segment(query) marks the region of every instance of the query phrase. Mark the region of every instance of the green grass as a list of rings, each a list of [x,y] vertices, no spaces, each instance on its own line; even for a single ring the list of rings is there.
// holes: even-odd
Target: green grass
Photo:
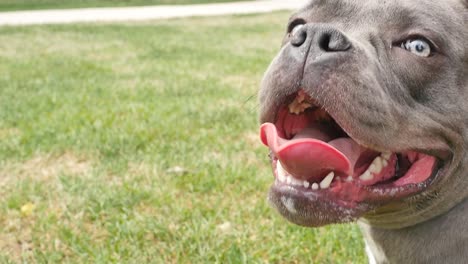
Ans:
[[[60,9],[79,8],[102,7],[114,7],[133,6],[156,5],[168,5],[191,4],[216,3],[217,2],[232,2],[237,0],[118,0],[119,1],[113,0],[0,0],[0,11],[30,10],[43,9]]]
[[[16,27],[0,27],[0,226],[0,262],[51,263],[365,263],[362,238],[356,225],[342,225],[316,229],[306,229],[288,223],[270,208],[265,197],[272,178],[267,159],[267,151],[257,140],[257,99],[255,95],[263,72],[278,49],[287,14],[275,13],[267,15],[226,18],[201,18],[141,23]]]

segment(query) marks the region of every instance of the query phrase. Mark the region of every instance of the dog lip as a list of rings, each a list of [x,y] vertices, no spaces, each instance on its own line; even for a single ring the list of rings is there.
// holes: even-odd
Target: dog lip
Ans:
[[[279,212],[283,217],[296,224],[309,227],[318,227],[330,224],[343,223],[350,222],[362,217],[383,205],[412,196],[420,194],[428,188],[441,180],[451,165],[438,159],[438,163],[431,176],[424,182],[417,184],[411,184],[400,189],[400,193],[405,195],[399,195],[391,194],[391,190],[387,191],[385,197],[382,196],[382,191],[371,186],[360,186],[371,194],[364,201],[348,201],[335,197],[329,190],[309,191],[305,192],[298,187],[275,183],[270,187],[269,201]]]
[[[362,186],[374,195],[367,196],[366,202],[390,202],[396,200],[400,200],[412,196],[416,195],[426,190],[433,185],[442,178],[446,171],[449,166],[443,161],[437,158],[436,164],[433,169],[431,174],[425,181],[417,183],[413,183],[398,187],[390,188],[386,190],[386,195],[382,195],[382,189],[388,188],[385,186],[380,187],[378,186]]]
[[[376,204],[387,203],[392,201],[399,200],[421,193],[442,179],[450,166],[451,162],[447,162],[437,159],[430,175],[426,180],[418,183],[410,183],[400,186],[392,185],[392,182],[374,185],[366,185],[357,180],[348,183],[342,180],[341,183],[352,185],[354,188],[359,190],[358,199],[347,199],[349,194],[349,193],[342,194],[341,187],[333,186],[326,189],[313,190],[282,183],[278,181],[278,178],[276,174],[276,165],[278,160],[273,153],[270,153],[270,159],[273,171],[275,175],[275,186],[286,185],[298,190],[296,192],[305,193],[313,193],[319,196],[323,196],[329,199],[352,207],[357,204],[363,203],[372,204]]]

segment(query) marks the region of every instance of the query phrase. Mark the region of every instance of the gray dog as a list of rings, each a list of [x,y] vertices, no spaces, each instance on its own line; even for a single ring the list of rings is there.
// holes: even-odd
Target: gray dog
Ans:
[[[260,93],[261,140],[269,149],[275,180],[269,195],[270,202],[285,218],[299,225],[314,227],[358,220],[365,236],[370,262],[385,263],[468,263],[468,0],[314,0],[291,17],[281,50],[265,74]]]

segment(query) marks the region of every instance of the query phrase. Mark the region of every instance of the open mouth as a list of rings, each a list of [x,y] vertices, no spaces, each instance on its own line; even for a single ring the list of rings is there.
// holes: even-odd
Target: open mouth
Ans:
[[[301,89],[297,94],[293,95],[290,100],[279,109],[275,123],[266,123],[261,126],[260,135],[262,142],[270,149],[273,168],[276,180],[275,186],[284,190],[293,190],[295,194],[311,195],[322,198],[344,207],[351,208],[356,207],[359,203],[380,204],[414,195],[425,190],[436,177],[437,173],[441,167],[441,162],[434,156],[411,150],[400,152],[380,152],[359,144],[345,132],[333,118],[319,105]]]

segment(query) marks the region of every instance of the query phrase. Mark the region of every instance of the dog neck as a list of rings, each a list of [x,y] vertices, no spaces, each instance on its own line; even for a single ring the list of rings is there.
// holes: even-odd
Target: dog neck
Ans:
[[[417,225],[400,229],[394,229],[392,230],[373,227],[363,222],[359,223],[364,235],[366,243],[366,251],[368,252],[370,263],[467,263],[468,259],[468,224],[468,199],[466,199],[447,213]]]

